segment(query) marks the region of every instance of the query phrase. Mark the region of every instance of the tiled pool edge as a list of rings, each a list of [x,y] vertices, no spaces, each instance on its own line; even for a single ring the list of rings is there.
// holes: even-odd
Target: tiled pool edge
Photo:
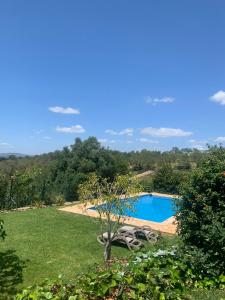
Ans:
[[[128,218],[127,217],[125,223],[131,225],[138,226],[142,226],[146,225],[150,226],[153,230],[159,231],[163,233],[171,234],[175,234],[177,226],[176,227],[175,218],[171,217],[164,221],[160,223],[161,222],[156,222],[139,219],[131,217]],[[58,210],[66,212],[79,214],[87,216],[96,218],[98,217],[98,213],[93,210],[88,209],[94,205],[92,203],[88,204],[85,208],[84,204],[79,203],[72,206],[61,208]],[[176,196],[167,194],[155,193],[151,193],[152,195],[166,197],[175,198],[179,196]],[[138,193],[139,196],[151,194],[149,193]]]

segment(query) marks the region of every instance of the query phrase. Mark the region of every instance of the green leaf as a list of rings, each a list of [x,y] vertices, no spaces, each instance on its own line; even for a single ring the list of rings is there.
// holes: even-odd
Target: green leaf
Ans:
[[[137,285],[137,289],[142,292],[146,291],[146,285],[142,283],[138,283]]]
[[[159,300],[165,300],[166,298],[164,293],[160,293]]]
[[[117,283],[113,278],[110,285],[110,287],[114,287],[117,286]]]

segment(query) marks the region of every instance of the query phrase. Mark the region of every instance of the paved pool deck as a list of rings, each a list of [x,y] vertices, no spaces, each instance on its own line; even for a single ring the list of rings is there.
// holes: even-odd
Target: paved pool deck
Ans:
[[[131,217],[125,217],[124,219],[124,223],[131,225],[138,226],[142,226],[146,225],[151,227],[153,230],[169,234],[175,234],[177,229],[175,217],[173,217],[173,216],[162,222],[156,222],[139,219]],[[93,207],[93,203],[89,203],[86,205],[79,203],[74,205],[61,208],[58,210],[65,212],[79,214],[91,217],[98,218],[98,213],[94,210],[89,209]],[[173,198],[177,198],[179,196],[176,196],[168,194],[154,193],[150,193],[154,196],[161,196]],[[138,193],[139,196],[151,194],[149,193]]]

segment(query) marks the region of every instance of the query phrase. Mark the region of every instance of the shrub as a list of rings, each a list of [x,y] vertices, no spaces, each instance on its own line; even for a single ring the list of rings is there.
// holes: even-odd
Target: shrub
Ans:
[[[178,205],[177,217],[178,223],[178,231],[185,245],[193,255],[192,256],[195,260],[195,267],[199,269],[199,272],[213,276],[224,272],[225,268],[225,188],[225,149],[214,147],[209,150],[208,156],[204,160],[199,168],[191,172],[191,173],[187,181],[182,187],[181,191],[182,199]]]
[[[144,192],[150,193],[154,191],[153,185],[152,178],[147,178],[149,179],[141,180],[140,183]]]
[[[146,253],[140,253],[133,256],[126,260],[120,260],[110,261],[110,263],[101,267],[95,267],[86,274],[75,277],[74,283],[65,282],[60,278],[53,282],[46,281],[40,286],[29,287],[16,296],[16,300],[44,299],[65,300],[84,300],[117,299],[126,300],[130,299],[143,300],[172,300],[191,299],[186,297],[188,289],[198,288],[225,287],[225,276],[216,277],[213,280],[206,277],[202,278],[195,275],[190,268],[189,255],[179,251],[179,248],[174,247],[164,250],[160,249]]]
[[[182,183],[183,179],[183,172],[175,171],[172,168],[170,164],[166,164],[160,168],[155,174],[153,177],[153,181],[152,182],[154,191],[165,193],[178,194],[179,186]]]
[[[59,195],[54,195],[53,198],[53,203],[57,205],[58,206],[63,206],[65,203],[65,197],[61,194],[57,194]]]
[[[33,203],[33,206],[36,208],[43,208],[44,206],[44,205],[43,201],[37,199],[37,201],[36,199]]]

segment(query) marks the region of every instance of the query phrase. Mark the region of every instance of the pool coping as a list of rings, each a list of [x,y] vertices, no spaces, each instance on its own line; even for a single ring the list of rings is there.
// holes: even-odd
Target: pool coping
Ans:
[[[157,222],[140,219],[131,217],[125,217],[124,219],[124,223],[135,226],[142,226],[146,225],[151,227],[154,230],[169,234],[175,234],[177,229],[176,221],[174,216],[173,216],[161,222]],[[89,209],[93,207],[93,203],[89,203],[86,205],[82,204],[84,203],[79,203],[74,205],[65,207],[59,209],[60,211],[79,214],[84,215],[90,217],[98,218],[98,213],[94,210]],[[157,193],[151,192],[153,193],[147,193],[141,192],[143,193],[139,193],[135,196],[140,196],[149,195],[165,197],[173,198],[177,198],[180,196],[176,195]]]

